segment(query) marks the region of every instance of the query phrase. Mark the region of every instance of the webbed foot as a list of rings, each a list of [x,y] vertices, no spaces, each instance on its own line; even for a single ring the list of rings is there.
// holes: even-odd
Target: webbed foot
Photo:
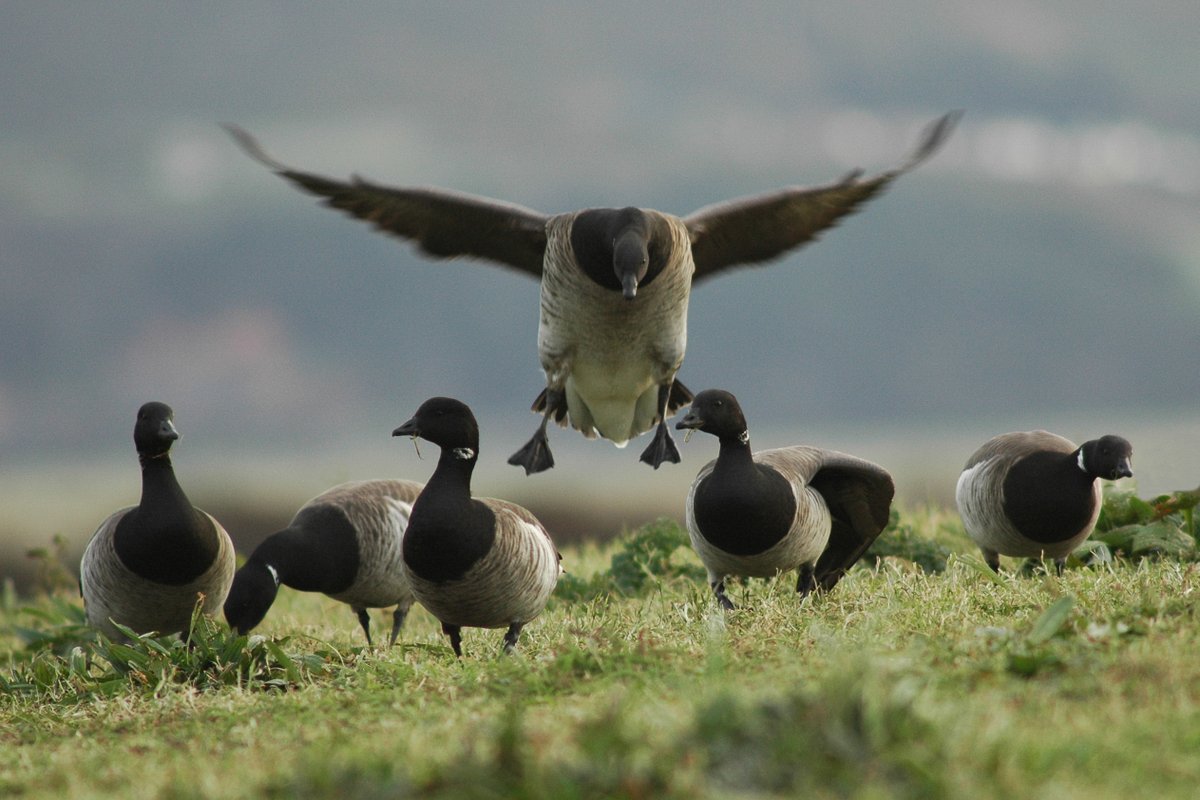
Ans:
[[[671,436],[668,428],[664,422],[660,422],[656,429],[653,439],[650,444],[643,452],[639,460],[650,465],[656,469],[664,462],[679,463],[681,459],[679,452]]]
[[[532,474],[548,470],[554,467],[555,463],[550,448],[546,431],[545,418],[542,424],[527,443],[519,450],[507,459],[507,463],[524,468],[526,476]]]

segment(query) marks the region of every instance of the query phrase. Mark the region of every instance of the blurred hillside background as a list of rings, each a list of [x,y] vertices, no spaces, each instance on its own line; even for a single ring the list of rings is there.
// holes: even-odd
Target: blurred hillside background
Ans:
[[[826,183],[853,169],[886,170],[906,158],[924,124],[951,108],[967,113],[943,151],[819,241],[776,264],[717,277],[694,292],[683,381],[693,389],[728,387],[744,401],[755,447],[807,442],[851,451],[892,468],[904,503],[950,502],[957,471],[974,446],[1001,431],[1045,426],[1078,440],[1113,431],[1133,440],[1138,487],[1144,494],[1200,484],[1200,95],[1194,35],[1200,16],[1194,0],[1010,2],[801,3],[565,3],[522,0],[500,4],[48,3],[6,2],[0,45],[0,568],[27,586],[25,551],[61,535],[75,554],[102,517],[137,500],[140,482],[131,436],[135,409],[149,398],[172,403],[184,438],[175,449],[176,470],[195,503],[219,515],[244,548],[286,521],[301,501],[343,479],[428,476],[437,452],[388,435],[430,394],[456,395],[474,406],[484,431],[477,492],[512,497],[542,515],[561,538],[608,535],[661,513],[680,516],[687,484],[717,446],[703,435],[682,446],[684,463],[654,472],[636,462],[643,440],[621,451],[562,430],[551,435],[559,467],[530,479],[503,462],[538,422],[526,409],[543,384],[536,357],[537,283],[515,273],[471,262],[434,263],[299,193],[237,150],[218,123],[239,123],[285,164],[342,178],[355,172],[381,183],[446,186],[556,212],[591,206],[642,205],[682,214],[716,201],[790,184]]]

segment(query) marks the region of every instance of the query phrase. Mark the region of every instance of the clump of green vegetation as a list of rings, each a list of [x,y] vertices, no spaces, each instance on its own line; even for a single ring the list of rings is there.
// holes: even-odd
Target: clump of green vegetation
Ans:
[[[911,524],[901,521],[900,511],[893,507],[890,512],[888,525],[864,555],[862,563],[877,565],[884,557],[897,557],[913,562],[926,573],[940,573],[945,571],[948,557],[952,554],[951,549],[935,539],[923,535]]]
[[[1200,504],[1200,489],[1163,494],[1149,500],[1138,497],[1135,490],[1107,487],[1101,513],[1090,541],[1101,544],[1114,554],[1129,558],[1158,557],[1170,557],[1191,561],[1197,557],[1197,533],[1194,514],[1196,506]]]
[[[586,580],[569,574],[561,577],[556,590],[556,597],[569,601],[586,601],[605,594],[618,593],[624,596],[639,596],[659,582],[680,578],[692,581],[706,581],[706,572],[699,564],[680,555],[692,553],[687,532],[679,523],[668,518],[660,518],[617,539],[618,550],[611,556],[609,568]]]
[[[856,796],[868,787],[889,797],[946,797],[950,791],[944,774],[928,767],[946,760],[945,734],[920,711],[915,681],[897,678],[885,660],[853,659],[812,686],[787,690],[781,697],[748,701],[728,691],[697,711],[692,731],[685,739],[685,754],[700,761],[710,781],[730,792],[783,796]]]
[[[224,686],[283,690],[304,684],[319,676],[328,676],[346,662],[340,653],[324,644],[312,652],[290,654],[284,650],[288,638],[277,641],[258,636],[241,636],[196,610],[193,615],[191,629],[186,637],[156,637],[116,625],[127,639],[115,642],[87,627],[82,607],[53,597],[45,605],[24,610],[38,625],[13,626],[12,632],[24,645],[24,651],[8,654],[9,670],[0,673],[0,695],[31,696],[42,701],[68,703],[132,691],[156,696],[169,685],[185,685],[203,690]]]

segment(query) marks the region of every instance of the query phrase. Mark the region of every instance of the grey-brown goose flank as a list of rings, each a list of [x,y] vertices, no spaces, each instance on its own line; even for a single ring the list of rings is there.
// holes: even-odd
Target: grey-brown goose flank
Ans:
[[[735,396],[723,390],[707,390],[696,395],[686,415],[676,425],[676,429],[699,430],[718,437],[720,448],[718,457],[701,468],[688,493],[685,510],[690,539],[707,570],[711,587],[721,605],[731,610],[734,606],[725,593],[724,581],[727,576],[767,577],[798,569],[797,591],[803,595],[814,589],[830,590],[887,526],[894,487],[890,474],[880,466],[845,453],[806,446],[794,446],[751,452],[746,419]]]
[[[112,638],[123,638],[114,621],[138,633],[174,634],[188,631],[198,599],[203,596],[202,611],[211,615],[220,610],[234,574],[235,554],[229,535],[214,518],[193,506],[175,476],[168,451],[178,436],[170,406],[152,401],[139,409],[133,435],[142,473],[142,494],[138,505],[119,510],[103,521],[88,542],[80,563],[80,588],[89,625]]]
[[[1090,535],[1102,507],[1102,487],[1098,479],[1114,480],[1132,476],[1131,462],[1132,448],[1127,440],[1110,434],[1078,445],[1059,435],[1042,430],[1001,434],[989,440],[969,457],[956,483],[956,503],[967,534],[979,547],[987,564],[998,572],[1000,555],[1053,559],[1060,574],[1068,554]]]
[[[554,466],[545,427],[551,419],[620,445],[657,425],[654,437],[640,458],[653,466],[680,460],[665,420],[691,399],[691,393],[674,379],[685,354],[687,305],[692,285],[736,266],[771,261],[810,241],[885,189],[894,179],[929,157],[945,140],[960,115],[951,112],[929,126],[912,156],[899,167],[865,179],[858,170],[833,183],[815,187],[791,187],[710,205],[683,217],[647,209],[613,208],[549,215],[513,204],[437,188],[386,187],[354,177],[348,183],[294,170],[269,157],[249,134],[234,126],[225,126],[250,156],[301,188],[324,198],[325,204],[368,222],[380,231],[410,241],[425,255],[435,258],[469,257],[491,261],[542,279],[538,351],[547,384],[532,406],[544,418],[530,441],[509,459],[531,474]]]
[[[560,558],[545,527],[526,509],[504,500],[471,497],[471,479],[479,452],[478,424],[468,406],[451,398],[435,397],[423,402],[413,417],[393,431],[394,436],[422,437],[442,448],[436,469],[415,502],[403,543],[403,566],[415,598],[440,621],[456,656],[461,656],[461,631],[462,627],[507,628],[502,644],[506,653],[515,647],[523,626],[541,613],[561,573]]]
[[[389,645],[394,644],[414,599],[402,566],[402,542],[412,507],[423,485],[412,481],[382,479],[349,482],[332,487],[303,504],[285,529],[270,535],[259,544],[236,575],[224,606],[225,618],[238,633],[247,633],[261,622],[275,600],[280,585],[307,592],[320,592],[351,607],[364,632],[369,647],[372,643],[368,609],[394,607]]]

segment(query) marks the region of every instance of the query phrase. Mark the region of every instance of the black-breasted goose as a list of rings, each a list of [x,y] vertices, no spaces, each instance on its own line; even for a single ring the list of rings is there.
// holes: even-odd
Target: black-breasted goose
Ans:
[[[287,527],[261,542],[235,576],[223,609],[228,623],[240,633],[247,633],[260,623],[275,600],[280,584],[302,591],[320,592],[351,606],[363,629],[369,646],[372,642],[368,609],[395,607],[389,645],[394,644],[414,599],[402,566],[402,542],[413,504],[423,487],[420,483],[398,480],[368,480],[339,484],[303,504]]]
[[[489,498],[472,499],[471,478],[479,453],[479,427],[469,407],[456,399],[433,397],[422,404],[412,418],[393,431],[394,436],[422,437],[442,448],[438,465],[414,505],[403,544],[403,563],[415,599],[440,621],[456,655],[461,656],[461,627],[508,628],[502,642],[506,652],[515,648],[522,627],[541,613],[561,573],[560,558],[545,527],[527,510],[511,502]]]
[[[701,430],[719,438],[719,456],[700,470],[686,499],[686,521],[691,541],[707,570],[710,584],[720,604],[727,609],[735,608],[725,593],[726,576],[769,577],[795,569],[799,571],[797,591],[803,595],[817,588],[829,590],[861,556],[887,525],[895,486],[889,473],[876,464],[839,452],[806,446],[795,446],[752,452],[745,418],[736,397],[727,391],[707,390],[696,395],[686,415],[676,425],[676,429]]]
[[[154,632],[163,635],[187,632],[199,595],[203,595],[203,613],[217,614],[229,590],[235,568],[235,550],[228,534],[213,517],[193,506],[176,479],[168,452],[178,436],[170,406],[152,401],[139,408],[133,436],[143,475],[140,504],[114,512],[100,524],[87,545],[80,564],[80,585],[88,624],[112,638],[124,638],[111,622],[115,621],[140,634]]]
[[[1001,434],[991,439],[970,456],[956,484],[956,502],[967,533],[980,548],[987,564],[998,572],[1000,555],[1053,559],[1060,574],[1067,556],[1092,533],[1102,506],[1102,486],[1097,479],[1115,480],[1132,476],[1130,442],[1118,436],[1107,435],[1078,446],[1062,436],[1039,430]]]
[[[600,436],[620,445],[658,424],[652,441],[640,458],[653,466],[680,460],[665,419],[691,400],[691,394],[675,377],[685,354],[687,308],[692,284],[736,266],[770,261],[815,238],[933,153],[947,137],[959,115],[947,113],[928,128],[914,154],[898,168],[864,179],[857,170],[835,183],[811,188],[794,187],[708,206],[683,217],[643,208],[594,208],[552,216],[501,201],[435,188],[388,188],[356,178],[343,182],[287,168],[267,155],[249,134],[231,125],[227,128],[247,153],[304,190],[325,198],[325,204],[373,224],[377,229],[413,242],[422,253],[435,258],[474,257],[514,268],[541,280],[538,351],[547,384],[532,406],[544,418],[531,440],[508,460],[532,474],[554,466],[546,434],[546,422],[569,423],[589,438]]]

